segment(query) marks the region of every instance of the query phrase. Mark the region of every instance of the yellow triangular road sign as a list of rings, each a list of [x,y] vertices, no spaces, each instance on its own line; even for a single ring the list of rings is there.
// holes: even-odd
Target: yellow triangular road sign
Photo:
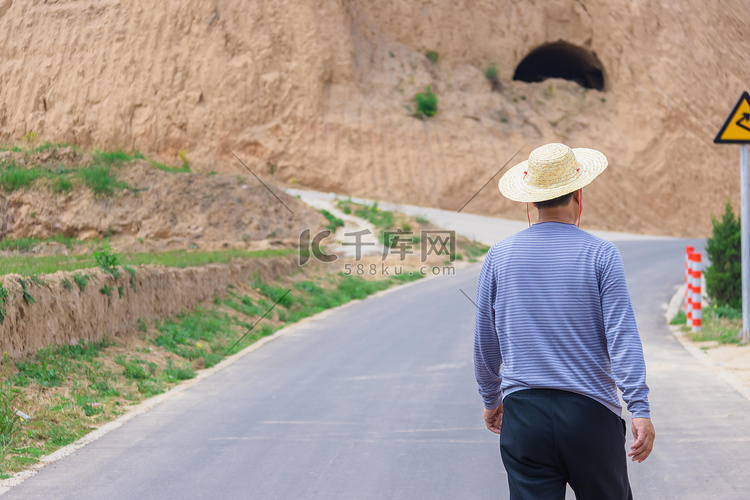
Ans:
[[[746,90],[737,102],[733,109],[714,140],[714,143],[750,143],[750,95]]]

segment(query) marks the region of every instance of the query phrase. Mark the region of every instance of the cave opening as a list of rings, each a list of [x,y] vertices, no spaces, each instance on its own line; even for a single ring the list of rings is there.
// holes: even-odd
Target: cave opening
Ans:
[[[585,88],[600,90],[605,90],[605,84],[602,64],[593,52],[572,44],[562,41],[542,45],[529,53],[518,65],[514,73],[513,80],[529,82],[540,82],[550,78],[560,78],[573,81]]]

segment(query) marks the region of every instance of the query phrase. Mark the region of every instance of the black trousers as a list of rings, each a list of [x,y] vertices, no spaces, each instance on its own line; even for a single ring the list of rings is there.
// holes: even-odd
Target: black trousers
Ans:
[[[567,391],[544,389],[527,389],[510,394],[504,398],[500,443],[501,455],[508,477],[511,500],[556,500],[565,498],[566,483],[570,484],[578,500],[620,500],[633,499],[628,478],[625,445],[626,422],[600,403],[588,397]]]

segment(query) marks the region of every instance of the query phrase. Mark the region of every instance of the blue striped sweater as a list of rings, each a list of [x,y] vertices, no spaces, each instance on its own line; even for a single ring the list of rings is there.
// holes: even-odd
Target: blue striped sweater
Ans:
[[[495,408],[504,396],[527,388],[549,388],[570,391],[591,397],[620,416],[622,410],[617,393],[618,386],[632,416],[650,418],[644,357],[626,281],[622,258],[614,244],[596,237],[571,224],[544,222],[533,226],[495,244],[488,253],[480,274],[476,302],[477,307],[474,346],[475,376],[486,408]]]

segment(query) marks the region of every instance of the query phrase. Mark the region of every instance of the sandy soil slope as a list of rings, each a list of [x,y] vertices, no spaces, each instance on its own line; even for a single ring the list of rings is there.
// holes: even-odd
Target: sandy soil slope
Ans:
[[[738,198],[736,147],[712,145],[711,140],[750,76],[750,54],[745,48],[745,33],[750,17],[750,4],[741,0],[664,2],[657,0],[451,1],[235,0],[178,2],[87,0],[46,3],[4,0],[0,2],[0,140],[17,141],[32,131],[42,140],[67,141],[85,146],[138,149],[172,162],[185,149],[194,165],[205,170],[240,172],[226,148],[231,146],[260,174],[280,182],[386,200],[457,209],[517,150],[526,156],[533,147],[555,140],[577,147],[597,146],[611,159],[611,167],[589,191],[587,211],[597,220],[597,229],[704,236],[710,227],[709,213],[720,212],[727,197]],[[601,62],[605,89],[586,91],[573,82],[553,80],[530,84],[511,80],[515,69],[533,49],[563,40]],[[466,210],[521,219],[525,208],[503,201],[489,186]],[[404,109],[430,83],[440,99],[438,116],[422,123]],[[491,63],[497,64],[501,92],[493,92],[482,72]],[[428,50],[440,54],[436,64],[424,57]]]

